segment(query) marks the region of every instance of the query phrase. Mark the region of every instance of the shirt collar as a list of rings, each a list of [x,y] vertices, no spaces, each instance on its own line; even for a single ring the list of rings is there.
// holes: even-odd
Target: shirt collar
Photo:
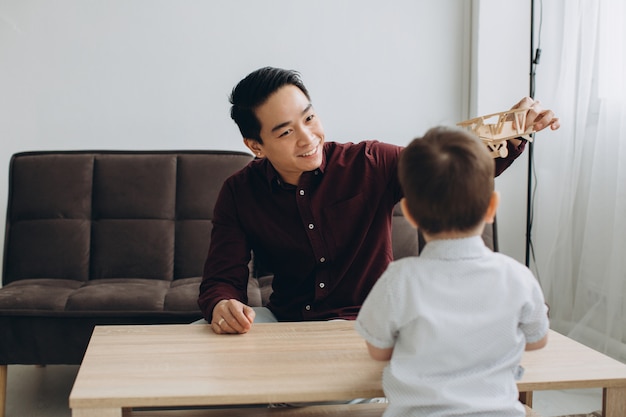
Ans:
[[[482,257],[491,250],[485,244],[481,236],[471,236],[471,237],[455,239],[441,239],[433,240],[427,243],[419,256],[423,258],[446,260],[461,259],[470,259]]]
[[[294,188],[289,184],[283,182],[279,174],[272,164],[270,163],[268,159],[264,158],[259,162],[261,163],[267,180],[270,187],[275,186],[286,188]],[[324,173],[326,168],[327,160],[327,144],[325,141],[323,148],[322,161],[319,168],[313,171],[304,172],[303,175],[309,174],[310,175],[319,175]]]

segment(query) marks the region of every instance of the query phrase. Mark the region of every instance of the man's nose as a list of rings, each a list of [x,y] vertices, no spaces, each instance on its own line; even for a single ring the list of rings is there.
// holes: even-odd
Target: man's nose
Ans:
[[[299,130],[298,139],[299,143],[305,145],[309,143],[313,143],[316,140],[317,136],[312,130],[307,127],[303,127]]]

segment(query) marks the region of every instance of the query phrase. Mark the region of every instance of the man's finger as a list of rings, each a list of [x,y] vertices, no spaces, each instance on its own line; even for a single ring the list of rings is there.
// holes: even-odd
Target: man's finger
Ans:
[[[253,323],[255,318],[256,314],[253,308],[248,306],[245,306],[244,311],[244,313],[248,319],[250,323]]]
[[[533,124],[534,131],[538,131],[542,130],[553,123],[555,120],[553,111],[546,110],[535,117]],[[558,124],[558,119],[556,119],[556,123]]]

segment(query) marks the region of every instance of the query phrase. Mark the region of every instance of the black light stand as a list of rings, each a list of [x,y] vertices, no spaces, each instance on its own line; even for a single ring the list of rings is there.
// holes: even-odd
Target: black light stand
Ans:
[[[533,142],[527,143],[528,153],[528,168],[527,191],[527,207],[526,212],[527,216],[526,223],[526,251],[525,262],[526,266],[530,266],[530,255],[532,244],[532,239],[531,234],[532,230],[533,210],[532,192],[533,164]],[[534,38],[535,1],[531,0],[531,14],[530,18],[531,22],[530,29],[530,91],[529,95],[531,99],[534,99],[535,91],[535,65],[538,64],[541,52],[539,47],[535,53]],[[530,135],[534,140],[534,133]]]

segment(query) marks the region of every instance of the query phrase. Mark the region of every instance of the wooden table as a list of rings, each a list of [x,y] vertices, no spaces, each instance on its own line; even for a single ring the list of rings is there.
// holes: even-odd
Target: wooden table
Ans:
[[[332,321],[267,324],[256,324],[246,335],[215,335],[207,325],[99,326],[95,329],[69,398],[73,417],[121,417],[124,409],[143,407],[170,407],[329,401],[383,396],[381,377],[385,364],[369,358],[363,339],[357,334],[352,321]],[[525,353],[522,363],[526,371],[518,386],[520,391],[553,390],[580,388],[604,388],[604,417],[626,417],[626,365],[612,359],[555,332],[551,332],[547,348]]]

